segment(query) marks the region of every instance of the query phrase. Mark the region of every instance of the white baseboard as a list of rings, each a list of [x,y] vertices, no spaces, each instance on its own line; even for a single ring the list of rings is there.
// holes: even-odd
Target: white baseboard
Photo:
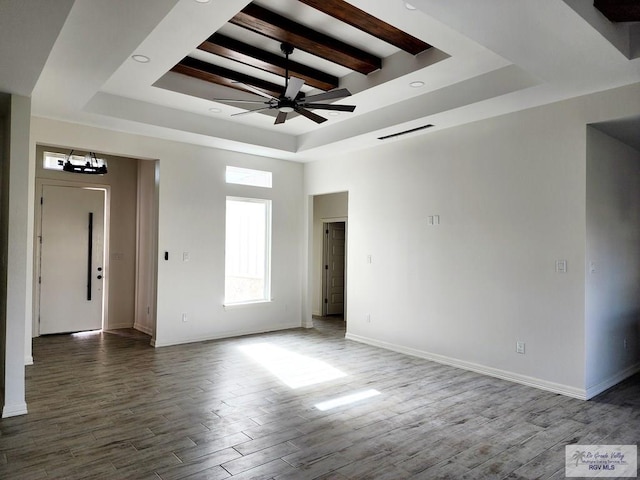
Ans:
[[[629,377],[639,372],[640,372],[640,363],[628,367],[624,370],[597,384],[586,389],[586,398],[588,399],[592,398],[601,393],[605,391]]]
[[[34,356],[26,356],[25,359],[25,366],[33,365],[34,362],[33,357]]]
[[[239,330],[226,332],[219,334],[207,336],[188,338],[170,342],[158,342],[157,339],[152,339],[151,345],[155,347],[163,347],[177,345],[214,340],[236,337],[255,334],[266,333],[276,331],[300,328],[300,324],[286,324],[284,325],[278,325],[256,329]]]
[[[120,323],[118,324],[109,324],[105,329],[106,331],[110,330],[125,329],[134,328],[134,326],[130,323]]]
[[[27,408],[27,404],[23,402],[18,404],[12,405],[4,405],[2,413],[2,418],[6,418],[15,416],[24,415],[28,413]]]
[[[134,323],[133,327],[134,329],[151,336],[153,335],[153,328],[148,326],[143,325],[136,323]]]
[[[358,342],[390,350],[447,365],[521,384],[579,399],[584,400],[588,398],[585,391],[579,388],[556,383],[507,371],[481,365],[445,356],[373,339],[349,333],[344,338]]]

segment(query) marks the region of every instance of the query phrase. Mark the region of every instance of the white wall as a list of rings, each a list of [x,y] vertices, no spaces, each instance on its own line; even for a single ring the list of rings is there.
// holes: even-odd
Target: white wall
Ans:
[[[155,329],[155,311],[157,295],[156,289],[157,267],[157,219],[158,215],[157,208],[158,196],[157,173],[158,167],[157,162],[145,161],[138,161],[138,204],[137,234],[136,301],[135,328],[150,335],[154,335]]]
[[[38,118],[33,118],[32,141],[44,144],[73,145],[78,148],[137,158],[159,160],[159,184],[157,320],[154,344],[160,346],[300,326],[301,299],[302,205],[302,168],[299,164],[99,129]],[[272,302],[263,304],[225,310],[222,306],[224,295],[224,220],[226,195],[259,196],[273,200]],[[273,171],[275,188],[268,190],[226,185],[224,172],[227,164]],[[182,252],[189,252],[190,261],[182,262]],[[182,313],[187,313],[188,322],[182,322]],[[163,259],[165,250],[169,252],[169,261]]]
[[[5,375],[6,343],[6,312],[7,288],[7,270],[8,228],[9,192],[9,148],[8,139],[10,136],[9,123],[10,125],[9,117],[10,113],[9,106],[10,97],[0,93],[0,392],[4,391]],[[0,393],[0,403],[4,404],[2,393]]]
[[[33,188],[34,166],[29,141],[31,103],[30,98],[14,95],[11,98],[9,136],[9,174],[8,217],[6,321],[5,352],[5,391],[2,417],[25,414],[27,410],[24,381],[25,364],[30,356],[30,337],[27,333],[27,326],[31,326],[32,275],[33,223]]]
[[[547,106],[446,130],[436,131],[381,144],[378,148],[333,157],[305,165],[305,193],[310,195],[349,190],[348,286],[348,337],[579,397],[585,397],[585,269],[586,123],[640,112],[640,89],[635,86]],[[555,260],[568,260],[568,273],[555,272]],[[430,227],[426,221],[431,214],[440,216],[440,225]],[[515,353],[516,340],[526,342],[526,354]]]
[[[638,336],[640,325],[640,152],[593,128],[587,128],[587,205],[586,310],[586,388],[594,395],[614,384],[640,368],[640,346]]]
[[[323,222],[339,219],[343,220],[347,218],[348,214],[348,192],[340,192],[336,193],[316,196],[313,199],[313,293],[313,315],[322,315],[322,304],[323,296],[322,287],[323,265]]]

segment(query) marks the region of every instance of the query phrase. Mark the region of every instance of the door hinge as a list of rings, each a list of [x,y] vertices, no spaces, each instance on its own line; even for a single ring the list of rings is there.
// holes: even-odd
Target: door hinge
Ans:
[[[41,284],[41,276],[39,276],[38,281],[39,284]]]
[[[325,270],[328,270],[329,266],[328,268],[328,265],[325,265]]]
[[[326,236],[327,235],[329,234],[329,230],[327,229],[325,232]]]
[[[40,204],[43,205],[43,197],[41,196],[40,200]]]
[[[326,297],[324,300],[324,303],[328,304],[328,300]]]

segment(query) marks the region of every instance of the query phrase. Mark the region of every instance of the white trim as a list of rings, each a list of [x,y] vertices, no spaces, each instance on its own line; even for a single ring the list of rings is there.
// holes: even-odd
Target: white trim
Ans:
[[[43,194],[43,187],[50,186],[69,187],[87,189],[105,190],[104,239],[104,260],[103,265],[105,276],[110,273],[110,219],[111,185],[63,179],[42,178],[35,176],[36,187],[34,199],[35,203],[35,218],[33,258],[34,264],[32,279],[33,290],[32,299],[32,337],[40,337],[40,285],[38,281],[40,273],[40,258],[41,252],[39,239],[41,235],[42,219],[42,207],[40,200]],[[103,283],[103,302],[102,329],[111,329],[116,328],[109,325],[109,312],[108,308],[109,290],[109,279]]]
[[[18,404],[12,405],[6,405],[3,407],[2,418],[6,418],[15,416],[24,415],[28,413],[27,408],[27,404],[24,402]]]
[[[135,322],[133,326],[134,329],[151,336],[153,335],[153,328],[152,326],[148,326],[142,325],[137,322]]]
[[[112,330],[125,329],[136,328],[130,323],[122,323],[118,324],[110,325],[109,328],[104,328],[103,331],[107,332]]]
[[[427,352],[349,333],[345,334],[346,339],[382,348],[440,363],[513,382],[555,393],[564,395],[582,400],[587,400],[588,398],[585,391],[579,388],[547,381],[540,379],[477,364],[437,354]]]
[[[29,355],[30,356],[25,356],[25,366],[29,366],[34,364],[33,356]]]
[[[640,362],[617,373],[605,380],[591,387],[587,387],[586,392],[586,398],[590,399],[614,386],[629,377],[639,372],[640,372]]]
[[[264,305],[273,303],[273,299],[268,300],[259,300],[242,302],[223,304],[224,311],[247,307]]]
[[[209,336],[189,338],[170,342],[158,342],[157,339],[152,339],[150,344],[154,347],[164,347],[178,345],[224,339],[249,335],[285,330],[300,328],[300,324],[285,324],[281,325],[264,328],[230,331],[225,333]]]

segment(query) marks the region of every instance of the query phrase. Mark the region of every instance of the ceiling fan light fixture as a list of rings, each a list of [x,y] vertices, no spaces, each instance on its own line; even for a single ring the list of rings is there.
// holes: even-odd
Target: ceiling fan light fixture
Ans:
[[[285,56],[285,80],[284,91],[278,98],[252,85],[245,84],[241,82],[232,82],[242,85],[243,89],[263,97],[269,100],[252,100],[212,99],[218,102],[241,103],[258,104],[260,107],[232,114],[233,117],[268,110],[278,110],[274,124],[283,124],[287,119],[289,113],[295,112],[319,124],[328,120],[312,111],[317,109],[321,110],[354,112],[356,105],[339,105],[328,103],[322,103],[330,100],[352,96],[346,88],[336,89],[308,96],[301,92],[305,84],[303,79],[289,76],[289,56],[294,50],[294,46],[284,41],[281,45],[281,49]]]
[[[413,88],[420,88],[424,86],[426,84],[422,81],[413,81],[408,85]]]

